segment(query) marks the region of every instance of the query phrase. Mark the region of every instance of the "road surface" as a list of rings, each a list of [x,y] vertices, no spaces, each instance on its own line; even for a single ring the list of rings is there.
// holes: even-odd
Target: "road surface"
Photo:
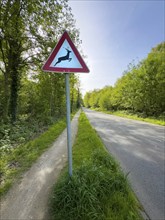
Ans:
[[[102,139],[107,148],[115,158],[119,161],[122,168],[126,173],[130,172],[129,175],[129,179],[131,183],[133,189],[144,208],[150,220],[165,220],[165,153],[164,140],[165,132],[165,128],[162,126],[153,125],[148,123],[136,121],[106,114],[89,110],[88,109],[84,109],[85,112],[92,125],[96,130]]]

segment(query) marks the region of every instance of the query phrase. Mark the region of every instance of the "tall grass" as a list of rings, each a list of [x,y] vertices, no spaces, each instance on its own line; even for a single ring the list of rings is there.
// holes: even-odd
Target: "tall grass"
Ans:
[[[89,123],[84,113],[82,113],[79,120],[79,128],[76,142],[73,148],[73,176],[70,178],[65,170],[60,177],[58,182],[55,186],[51,200],[51,208],[50,208],[52,219],[57,220],[125,220],[142,219],[138,211],[139,205],[130,188],[126,176],[121,171],[119,166],[113,158],[109,155],[100,139]]]

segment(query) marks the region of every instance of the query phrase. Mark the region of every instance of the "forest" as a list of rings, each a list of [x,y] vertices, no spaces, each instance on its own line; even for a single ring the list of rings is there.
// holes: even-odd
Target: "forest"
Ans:
[[[26,1],[22,0],[4,0],[0,2],[0,140],[0,147],[5,146],[15,146],[34,138],[38,133],[42,133],[50,125],[57,121],[64,116],[66,111],[65,102],[65,78],[64,74],[56,73],[46,73],[42,71],[42,66],[47,59],[63,32],[67,30],[74,43],[78,48],[81,43],[79,36],[79,31],[76,27],[74,18],[67,0],[35,0],[37,1],[30,0]],[[70,81],[71,112],[73,112],[79,107],[81,98],[80,89],[80,84],[78,75],[70,74]]]
[[[114,86],[108,86],[108,85],[101,89],[96,89],[92,91],[86,93],[84,99],[84,103],[85,107],[98,109],[110,111],[117,111],[119,110],[128,112],[139,115],[141,117],[163,117],[165,110],[165,47],[165,42],[162,42],[152,49],[146,58],[140,62],[136,65],[132,62],[128,67],[128,69],[124,72],[122,77],[118,79]]]

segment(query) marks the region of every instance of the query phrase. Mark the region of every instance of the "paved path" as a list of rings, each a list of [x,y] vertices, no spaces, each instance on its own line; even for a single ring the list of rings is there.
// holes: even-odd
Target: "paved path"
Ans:
[[[59,175],[61,170],[66,163],[67,159],[66,128],[64,131],[58,138],[54,143],[53,146],[44,153],[31,168],[29,171],[24,174],[22,179],[13,186],[9,192],[1,202],[1,211],[0,220],[28,220],[32,219],[35,220],[48,220],[48,202],[52,187],[55,183]],[[78,112],[72,121],[72,141],[74,141],[77,132],[79,112]]]
[[[153,125],[151,124],[132,120],[106,114],[84,109],[85,112],[94,128],[95,128],[102,139],[107,148],[116,158],[120,162],[121,166],[125,172],[130,172],[129,176],[133,189],[137,195],[144,208],[150,219],[155,220],[165,220],[165,162],[165,151],[164,144],[165,128],[162,126]]]

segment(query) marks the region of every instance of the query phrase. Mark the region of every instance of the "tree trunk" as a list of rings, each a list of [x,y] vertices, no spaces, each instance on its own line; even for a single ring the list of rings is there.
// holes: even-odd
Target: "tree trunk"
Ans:
[[[11,86],[10,104],[10,110],[11,120],[13,124],[15,122],[17,117],[16,118],[17,112],[17,108],[18,92],[18,74],[16,70],[17,69],[13,69],[12,73]]]
[[[3,118],[6,122],[8,118],[9,101],[9,83],[8,74],[6,74],[8,73],[4,74],[4,101],[3,114]]]
[[[18,95],[20,80],[20,69],[21,53],[20,46],[16,40],[12,40],[10,41],[9,42],[10,47],[9,54],[9,68],[11,80],[10,93],[10,103],[9,114],[11,118],[11,122],[13,123],[16,121],[17,115],[17,109]]]

